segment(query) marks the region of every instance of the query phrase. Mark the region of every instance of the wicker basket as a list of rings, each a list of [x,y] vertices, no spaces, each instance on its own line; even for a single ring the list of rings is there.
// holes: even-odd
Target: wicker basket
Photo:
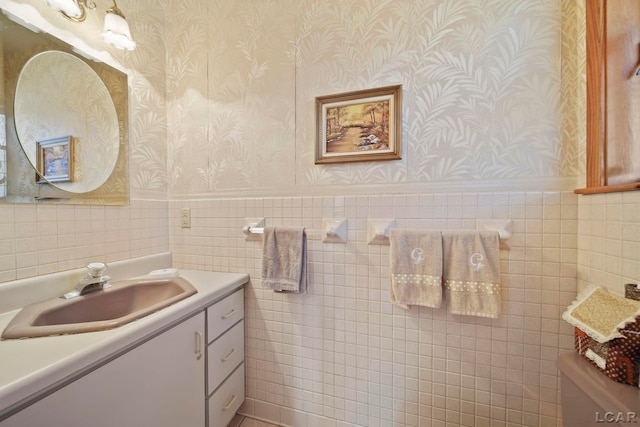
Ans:
[[[640,289],[639,289],[637,284],[625,284],[625,298],[632,299],[638,301],[640,301]]]
[[[620,331],[626,338],[615,338],[605,343],[599,343],[590,337],[579,328],[575,328],[575,347],[577,352],[582,355],[612,380],[622,383],[637,386],[639,377],[640,366],[640,323],[637,319],[636,321],[627,325]]]

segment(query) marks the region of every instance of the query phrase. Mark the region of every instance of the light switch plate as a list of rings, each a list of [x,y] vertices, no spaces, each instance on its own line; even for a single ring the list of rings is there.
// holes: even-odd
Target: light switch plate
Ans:
[[[190,228],[191,226],[191,213],[190,208],[182,208],[180,213],[181,227],[184,228]]]

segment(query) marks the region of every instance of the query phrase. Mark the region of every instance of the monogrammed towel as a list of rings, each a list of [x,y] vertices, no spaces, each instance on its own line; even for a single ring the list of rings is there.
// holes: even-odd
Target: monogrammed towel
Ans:
[[[501,312],[499,253],[499,234],[494,231],[442,231],[443,247],[443,276],[445,291],[445,297],[448,301],[449,312],[453,314],[478,316],[492,318],[497,318]]]
[[[393,229],[389,230],[390,246],[390,290],[391,302],[405,309],[410,305],[418,305],[436,308],[440,307],[442,299],[442,240],[440,231],[424,231]]]

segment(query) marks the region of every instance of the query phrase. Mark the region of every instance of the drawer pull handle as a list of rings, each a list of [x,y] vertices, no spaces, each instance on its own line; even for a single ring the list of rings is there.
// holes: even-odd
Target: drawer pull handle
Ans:
[[[226,356],[221,359],[221,362],[225,362],[232,358],[235,353],[236,353],[236,348],[232,349],[230,353]]]
[[[236,401],[237,397],[236,395],[233,395],[230,402],[226,405],[222,407],[223,412],[224,411],[230,409],[235,401]]]
[[[199,360],[202,358],[202,334],[199,332],[195,332],[195,349],[196,359]]]
[[[237,310],[235,308],[230,311],[230,312],[225,315],[221,316],[221,319],[226,319],[232,316],[236,313]]]

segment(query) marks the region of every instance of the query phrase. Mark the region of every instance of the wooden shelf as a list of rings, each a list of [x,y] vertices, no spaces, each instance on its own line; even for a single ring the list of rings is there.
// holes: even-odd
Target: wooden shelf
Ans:
[[[616,192],[632,191],[640,189],[640,182],[633,182],[635,183],[622,184],[618,185],[596,186],[583,188],[574,190],[574,194],[581,194],[585,195]]]

